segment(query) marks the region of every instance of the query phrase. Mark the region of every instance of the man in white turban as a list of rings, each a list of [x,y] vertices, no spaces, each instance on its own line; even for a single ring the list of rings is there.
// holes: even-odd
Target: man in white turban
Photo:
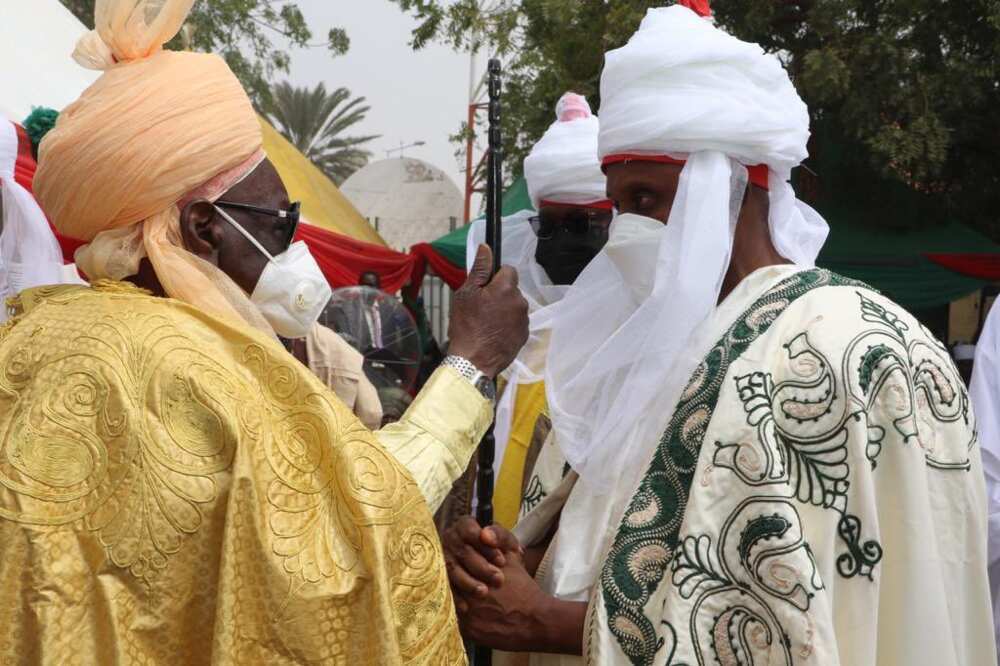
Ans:
[[[530,322],[541,322],[563,297],[570,286],[606,243],[612,216],[612,205],[606,194],[606,181],[596,154],[600,123],[583,96],[567,91],[556,104],[556,119],[524,160],[524,176],[535,211],[523,211],[503,219],[503,261],[519,273],[519,289],[529,303]],[[556,448],[550,446],[536,475],[534,468],[550,426],[546,408],[543,375],[549,335],[538,325],[529,327],[529,341],[501,378],[503,388],[497,408],[495,425],[497,480],[494,496],[495,521],[508,528],[513,527],[522,508],[531,508],[562,479],[565,462]],[[467,265],[471,265],[485,236],[484,220],[474,223],[467,240]],[[459,512],[464,515],[471,507],[463,506]]]
[[[0,118],[0,324],[7,319],[6,300],[29,288],[66,282],[61,249],[42,211],[29,191],[22,184],[19,171],[33,170],[33,161],[30,156],[30,144],[25,133],[10,121]],[[25,183],[31,177],[25,173]]]
[[[552,337],[545,378],[556,442],[573,469],[562,485],[520,522],[514,534],[466,521],[454,529],[471,548],[448,548],[462,629],[473,639],[502,649],[532,652],[531,664],[612,664],[820,664],[830,666],[995,664],[986,568],[986,501],[974,420],[966,392],[947,351],[906,311],[864,285],[812,267],[826,230],[817,214],[795,199],[787,179],[806,155],[808,112],[776,58],[719,30],[687,6],[651,9],[627,46],[608,54],[602,78],[600,154],[618,212],[607,247],[578,279],[551,320]]]

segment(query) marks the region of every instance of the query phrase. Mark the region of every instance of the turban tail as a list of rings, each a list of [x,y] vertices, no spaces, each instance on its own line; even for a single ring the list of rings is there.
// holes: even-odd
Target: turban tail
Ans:
[[[560,99],[557,109],[557,120],[536,144],[524,162],[524,173],[533,205],[537,211],[543,201],[579,205],[596,203],[606,199],[605,178],[597,158],[597,141],[600,128],[598,118],[593,116],[585,98],[573,93],[567,93]]]
[[[185,250],[180,236],[178,203],[191,192],[210,182],[216,186],[206,199],[216,197],[261,162],[261,132],[255,112],[243,88],[224,61],[216,55],[162,51],[162,45],[177,33],[194,0],[98,0],[95,11],[97,28],[82,39],[73,55],[82,65],[105,70],[102,76],[65,110],[40,146],[34,193],[60,234],[90,242],[77,252],[76,261],[90,279],[121,279],[136,274],[141,258],[148,257],[167,295],[216,315],[245,320],[252,325],[270,330],[244,293],[221,271]]]

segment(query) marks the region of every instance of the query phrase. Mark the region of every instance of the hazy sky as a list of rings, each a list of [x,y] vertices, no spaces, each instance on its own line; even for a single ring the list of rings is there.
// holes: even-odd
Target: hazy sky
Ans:
[[[356,133],[383,135],[369,145],[375,159],[385,159],[385,150],[422,140],[426,146],[407,149],[404,154],[431,162],[449,174],[459,188],[463,189],[464,177],[459,170],[459,160],[454,156],[455,146],[447,140],[450,135],[456,133],[467,114],[469,55],[454,52],[446,46],[432,45],[415,53],[409,45],[411,31],[417,23],[389,0],[297,0],[318,42],[333,25],[345,28],[352,42],[348,55],[334,58],[324,49],[293,49],[290,78],[294,84],[312,86],[321,81],[331,90],[344,85],[355,95],[364,96],[372,108],[364,122],[356,126]]]

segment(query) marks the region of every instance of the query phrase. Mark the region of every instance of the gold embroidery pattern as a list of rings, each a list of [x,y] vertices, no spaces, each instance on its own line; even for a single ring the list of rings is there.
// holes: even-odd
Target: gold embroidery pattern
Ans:
[[[268,341],[126,285],[105,282],[92,289],[74,287],[34,290],[20,299],[24,313],[0,335],[0,590],[0,605],[9,621],[0,634],[0,662],[32,655],[60,656],[60,663],[144,662],[183,663],[464,663],[464,656],[434,526],[414,482],[342,405],[312,376]]]

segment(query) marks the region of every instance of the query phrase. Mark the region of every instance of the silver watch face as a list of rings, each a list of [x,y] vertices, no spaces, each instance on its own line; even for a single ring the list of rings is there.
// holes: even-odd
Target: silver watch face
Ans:
[[[494,383],[490,378],[483,376],[476,381],[475,387],[488,399],[495,402],[496,398],[496,388]]]

